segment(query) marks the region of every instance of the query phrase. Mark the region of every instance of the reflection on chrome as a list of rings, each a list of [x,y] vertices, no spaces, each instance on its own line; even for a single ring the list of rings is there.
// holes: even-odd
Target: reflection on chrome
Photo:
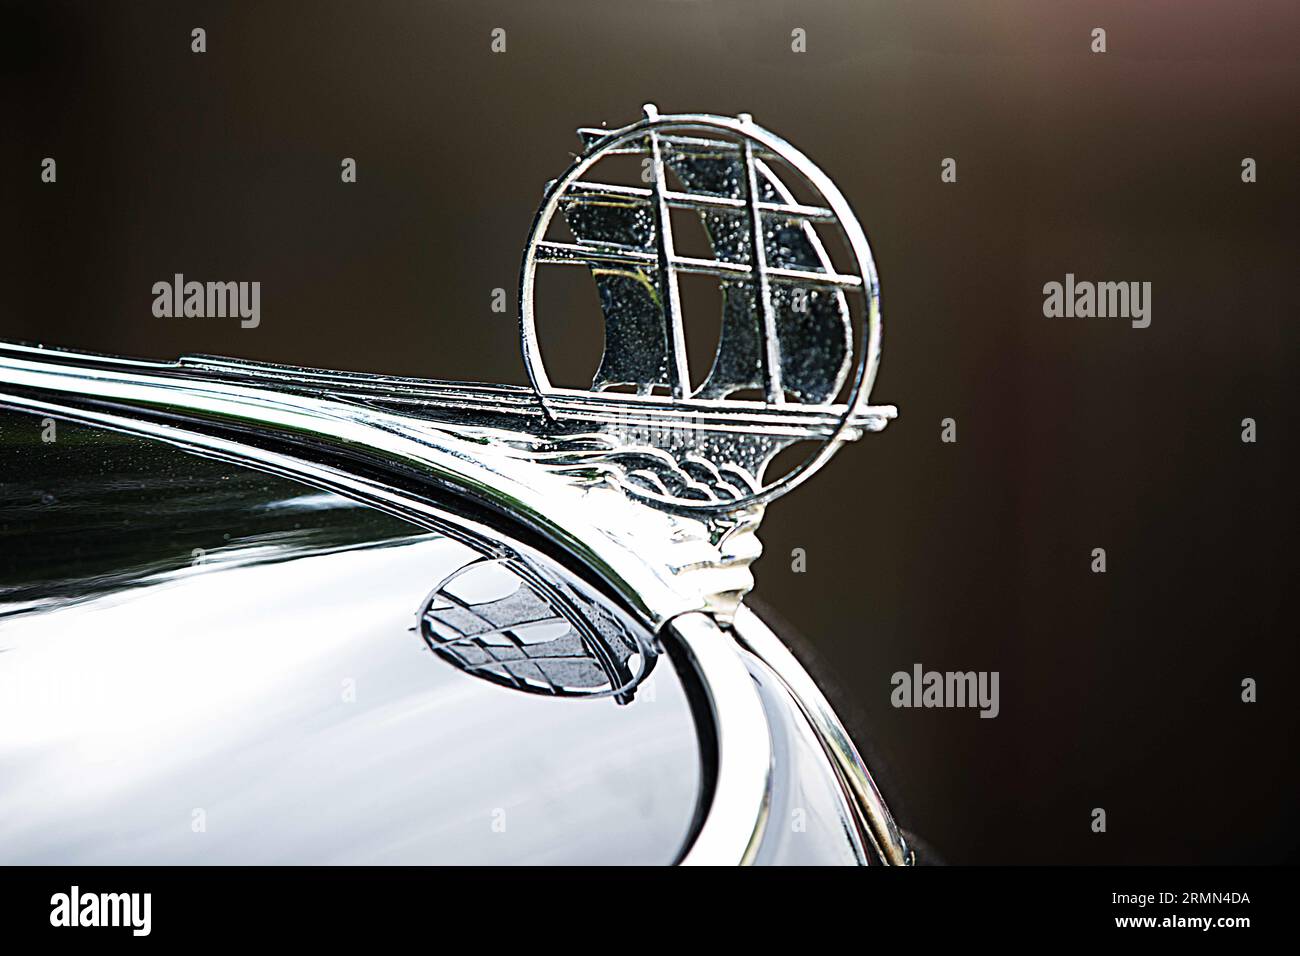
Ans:
[[[653,668],[656,657],[654,647],[597,602],[583,601],[559,579],[551,579],[517,556],[499,558],[481,557],[462,565],[441,581],[423,606],[419,621],[423,638],[437,655],[470,674],[523,691],[557,696],[612,697],[620,704],[631,702],[635,688]]]

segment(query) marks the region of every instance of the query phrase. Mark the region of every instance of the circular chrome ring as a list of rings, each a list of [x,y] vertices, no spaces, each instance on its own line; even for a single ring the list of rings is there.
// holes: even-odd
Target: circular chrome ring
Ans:
[[[699,114],[658,115],[650,108],[646,119],[613,132],[590,145],[560,178],[550,184],[532,224],[521,267],[520,286],[520,320],[523,358],[529,378],[543,406],[549,408],[547,399],[559,396],[591,396],[593,392],[555,388],[547,375],[540,350],[534,305],[538,245],[543,241],[567,190],[612,150],[641,137],[649,131],[720,132],[751,142],[775,155],[805,178],[819,193],[842,230],[862,283],[861,293],[867,304],[858,316],[855,349],[858,355],[850,390],[837,423],[818,450],[786,474],[750,494],[723,502],[700,502],[664,496],[638,488],[633,490],[642,496],[692,510],[733,510],[771,501],[798,486],[829,459],[852,431],[854,416],[866,407],[879,365],[882,327],[879,299],[879,281],[869,243],[847,200],[826,174],[794,146],[748,119]],[[601,396],[604,400],[625,402],[634,410],[637,396]],[[769,412],[781,406],[767,405]]]

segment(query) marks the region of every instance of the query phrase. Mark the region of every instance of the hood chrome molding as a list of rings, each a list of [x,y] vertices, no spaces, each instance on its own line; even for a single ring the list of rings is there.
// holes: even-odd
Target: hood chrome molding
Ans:
[[[300,386],[291,390],[273,389],[255,367],[230,363],[222,377],[204,377],[201,363],[152,363],[5,344],[0,345],[0,400],[19,407],[74,413],[104,411],[119,419],[143,419],[187,429],[206,427],[233,438],[252,430],[327,459],[341,455],[412,476],[428,485],[514,519],[589,566],[653,631],[683,612],[707,611],[729,622],[741,598],[754,585],[750,565],[762,550],[754,533],[761,516],[761,506],[714,519],[645,506],[609,484],[600,473],[537,460],[527,451],[539,440],[525,432],[508,430],[502,422],[458,424],[386,410],[342,395]],[[347,376],[363,392],[387,387],[385,376]]]
[[[791,652],[751,608],[742,606],[735,617],[732,633],[740,644],[759,658],[775,673],[815,732],[842,785],[857,807],[865,831],[864,836],[882,862],[893,866],[912,865],[915,859],[850,736],[820,689]]]
[[[767,826],[771,800],[773,749],[768,722],[753,679],[725,633],[709,615],[692,613],[678,617],[669,625],[689,655],[692,664],[707,683],[718,752],[716,783],[704,818],[692,844],[681,859],[680,865],[748,865],[754,861]]]

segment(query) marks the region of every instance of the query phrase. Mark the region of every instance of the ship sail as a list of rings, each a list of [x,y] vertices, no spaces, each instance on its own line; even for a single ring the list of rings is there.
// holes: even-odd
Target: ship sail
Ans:
[[[696,207],[717,263],[744,267],[718,277],[722,295],[722,329],[713,365],[699,388],[675,380],[673,332],[681,336],[675,281],[665,284],[660,265],[668,226],[654,209],[662,191],[584,182],[573,182],[559,204],[580,251],[560,255],[587,263],[599,293],[605,321],[605,351],[591,387],[596,390],[632,384],[644,395],[658,386],[677,388],[695,398],[722,400],[747,390],[762,390],[769,401],[823,404],[834,400],[848,375],[854,341],[845,293],[833,282],[818,282],[814,275],[834,271],[812,223],[794,212],[799,204],[764,159],[730,141],[651,134],[627,151],[650,154],[681,181],[688,195],[723,200]],[[765,270],[791,270],[810,277],[806,283],[769,282]],[[607,131],[581,130],[587,147]],[[760,204],[777,208],[752,212]]]
[[[852,331],[845,293],[833,287],[804,289],[781,283],[768,290],[778,336],[782,389],[800,402],[821,404],[833,399],[842,386],[851,359]],[[718,351],[708,377],[696,394],[703,398],[725,398],[737,391],[763,387],[761,308],[754,280],[723,280],[723,325]],[[689,191],[729,199],[746,199],[748,172],[744,167],[745,154],[733,146],[723,150],[703,148],[699,140],[675,142],[664,160]],[[813,226],[805,219],[765,211],[762,215],[763,253],[766,266],[816,272],[833,271]],[[748,210],[732,208],[707,208],[698,211],[717,259],[751,265],[754,260],[752,232],[748,227]],[[752,159],[760,203],[794,205],[794,198],[763,159]]]
[[[605,350],[591,387],[596,390],[625,385],[635,385],[641,394],[648,394],[655,385],[670,385],[666,317],[660,272],[653,264],[619,262],[591,259],[589,267],[598,291],[605,322]],[[646,203],[592,184],[574,183],[560,204],[566,223],[580,245],[593,251],[654,253],[658,241],[654,218]]]

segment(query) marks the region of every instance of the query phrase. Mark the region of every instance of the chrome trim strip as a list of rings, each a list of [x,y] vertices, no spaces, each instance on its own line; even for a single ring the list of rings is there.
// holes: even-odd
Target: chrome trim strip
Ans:
[[[487,428],[458,434],[438,423],[327,398],[228,382],[181,377],[177,364],[102,364],[99,358],[67,352],[10,349],[0,346],[0,401],[15,405],[73,412],[122,427],[124,422],[149,422],[153,427],[141,430],[162,437],[176,432],[187,438],[186,422],[231,429],[250,426],[305,446],[304,458],[315,458],[313,448],[361,454],[383,466],[416,471],[433,487],[449,490],[514,518],[576,558],[602,578],[653,631],[681,612],[710,609],[712,593],[748,590],[753,581],[747,566],[728,566],[708,540],[708,529],[701,522],[648,509],[612,487],[577,486],[563,476],[532,465],[505,441],[495,440]],[[161,424],[160,417],[180,424]],[[695,575],[683,569],[703,569]]]
[[[706,614],[695,612],[677,617],[668,625],[693,659],[709,697],[717,730],[718,762],[716,784],[705,820],[680,865],[748,865],[755,859],[767,822],[772,781],[772,747],[766,715],[756,687],[730,637]]]
[[[732,628],[738,642],[758,657],[777,675],[807,718],[861,815],[864,830],[880,860],[887,865],[912,865],[914,858],[853,742],[824,695],[791,652],[752,609],[743,604],[737,609]]]

